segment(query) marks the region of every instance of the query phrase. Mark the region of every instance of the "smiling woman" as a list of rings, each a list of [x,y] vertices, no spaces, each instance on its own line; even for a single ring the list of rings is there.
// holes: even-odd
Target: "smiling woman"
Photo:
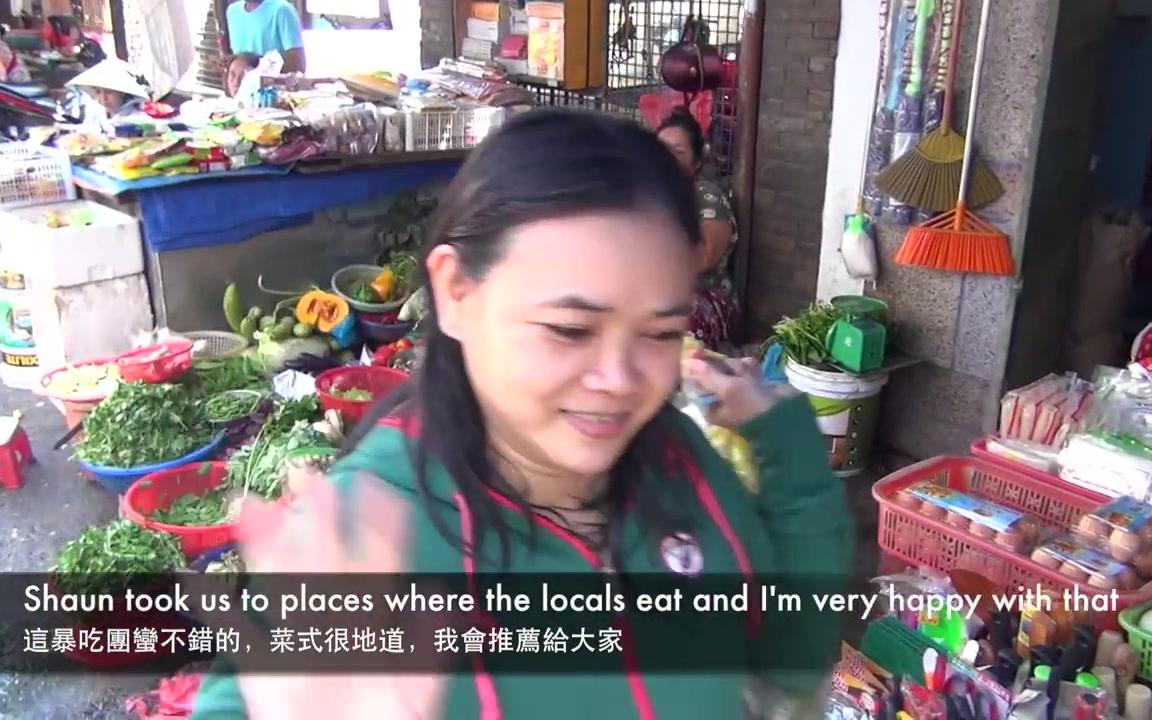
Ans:
[[[300,508],[315,529],[304,544],[274,530],[280,508],[268,508],[263,522],[246,530],[245,559],[284,572],[460,572],[471,591],[482,597],[486,572],[513,571],[521,578],[540,578],[550,603],[557,601],[551,572],[618,589],[618,583],[704,574],[744,578],[772,572],[775,584],[802,583],[806,594],[841,592],[852,552],[842,490],[827,468],[822,438],[805,397],[774,394],[759,383],[756,369],[739,362],[688,362],[691,379],[717,398],[708,420],[741,431],[758,453],[761,491],[752,497],[691,420],[668,404],[680,381],[683,338],[688,329],[701,233],[692,182],[655,135],[630,121],[600,114],[552,109],[516,115],[471,154],[443,198],[423,261],[430,301],[424,362],[413,384],[379,405],[350,442],[329,481],[309,484],[316,495]],[[726,667],[694,667],[682,674],[661,674],[673,646],[631,628],[629,612],[613,601],[600,604],[626,655],[607,655],[598,674],[525,678],[491,673],[486,656],[472,655],[445,676],[303,677],[271,681],[256,673],[214,677],[203,685],[195,718],[405,717],[500,720],[603,718],[680,720],[744,716],[741,676],[766,670],[792,694],[812,696],[839,653],[840,627],[835,616],[752,612],[706,638],[732,655]],[[411,618],[384,619],[402,628]]]

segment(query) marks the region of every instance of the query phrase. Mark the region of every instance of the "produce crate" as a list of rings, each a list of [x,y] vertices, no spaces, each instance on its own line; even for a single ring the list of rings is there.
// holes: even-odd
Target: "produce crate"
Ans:
[[[1138,655],[1137,675],[1144,680],[1152,680],[1152,635],[1140,628],[1139,623],[1140,619],[1144,614],[1152,609],[1152,603],[1143,603],[1124,610],[1120,615],[1120,623],[1126,634],[1128,643]]]
[[[503,124],[506,109],[485,107],[470,109],[414,111],[404,112],[405,150],[411,152],[457,150],[472,148]]]
[[[14,208],[76,199],[76,191],[72,181],[71,163],[67,154],[60,150],[23,143],[0,143],[0,208]]]
[[[976,458],[943,456],[927,460],[886,476],[873,486],[872,493],[879,506],[878,543],[883,551],[915,567],[925,566],[942,571],[961,569],[979,573],[1009,593],[1014,594],[1039,585],[1062,592],[1078,585],[1055,570],[1047,569],[1023,555],[903,507],[894,499],[898,491],[925,480],[956,490],[972,493],[1015,510],[1032,515],[1047,526],[1062,531],[1070,530],[1082,515],[1108,502],[1104,496],[1067,485],[1052,485],[992,462]],[[1152,582],[1135,591],[1118,593],[1117,611],[1152,599]],[[1093,621],[1097,631],[1119,628],[1116,612],[1097,613]],[[1080,594],[1088,596],[1101,594],[1095,589],[1080,583]]]
[[[150,529],[175,535],[179,540],[186,559],[193,560],[207,551],[236,541],[238,524],[234,522],[211,526],[177,526],[150,519],[149,515],[159,509],[166,509],[179,498],[187,494],[201,495],[215,489],[227,479],[227,462],[199,462],[158,471],[145,476],[133,483],[123,498],[124,516],[134,523]]]

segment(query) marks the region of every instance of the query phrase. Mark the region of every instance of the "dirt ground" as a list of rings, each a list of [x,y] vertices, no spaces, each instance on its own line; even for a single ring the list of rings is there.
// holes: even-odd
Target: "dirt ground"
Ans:
[[[53,406],[26,392],[14,391],[0,384],[0,414],[10,414],[14,409],[22,412],[22,426],[30,437],[38,463],[25,472],[25,486],[18,491],[0,491],[0,572],[37,572],[50,568],[58,549],[90,524],[106,522],[116,517],[116,499],[98,486],[82,479],[71,461],[69,448],[53,452],[52,447],[66,430],[62,416]],[[130,717],[122,711],[125,697],[155,686],[157,676],[35,675],[0,673],[0,720],[117,720]]]

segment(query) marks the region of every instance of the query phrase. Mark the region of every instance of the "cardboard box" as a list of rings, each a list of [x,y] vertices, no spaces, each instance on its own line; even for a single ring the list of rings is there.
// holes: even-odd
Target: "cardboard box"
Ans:
[[[492,42],[471,37],[464,38],[462,49],[462,56],[467,59],[489,62],[494,58],[497,45]]]
[[[471,3],[470,10],[471,17],[482,20],[499,22],[504,14],[503,9],[506,6],[500,2],[477,1]]]
[[[492,43],[499,43],[501,35],[499,21],[483,20],[471,17],[466,20],[467,37]]]

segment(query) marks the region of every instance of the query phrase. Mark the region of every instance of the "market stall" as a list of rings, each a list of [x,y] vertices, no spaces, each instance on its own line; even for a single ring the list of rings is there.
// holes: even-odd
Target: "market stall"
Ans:
[[[417,77],[381,73],[321,81],[277,74],[274,65],[249,72],[235,100],[190,101],[178,109],[146,102],[139,112],[115,118],[98,131],[81,131],[54,140],[74,158],[73,176],[84,195],[139,219],[157,325],[189,330],[213,329],[220,295],[228,281],[252,283],[261,274],[282,285],[316,280],[354,262],[370,262],[396,238],[413,232],[401,209],[410,194],[432,195],[453,176],[466,151],[501,124],[509,109],[532,103],[528,94],[485,66],[447,60]]]

